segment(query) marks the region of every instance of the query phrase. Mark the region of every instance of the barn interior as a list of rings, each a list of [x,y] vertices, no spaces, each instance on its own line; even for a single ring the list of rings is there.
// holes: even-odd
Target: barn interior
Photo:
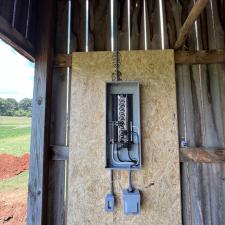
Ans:
[[[28,191],[27,225],[112,224],[116,225],[127,224],[153,224],[214,225],[225,224],[225,63],[225,0],[30,0],[0,0],[0,38],[7,42],[35,64],[35,73],[32,112],[32,130],[30,168]],[[124,90],[132,89],[132,95],[140,96],[140,104],[136,98],[132,100],[134,123],[140,124],[132,137],[137,140],[134,155],[138,159],[135,168],[127,167],[127,158],[121,166],[114,166],[112,150],[107,146],[107,111],[114,103],[107,103],[107,94],[123,87],[127,84],[132,86]],[[135,200],[131,200],[130,193],[137,193],[133,190],[139,190],[137,211],[126,216]],[[112,200],[105,198],[109,192],[114,194],[113,211],[107,210],[105,203]],[[128,184],[132,191],[123,192]],[[108,146],[113,146],[114,140]]]

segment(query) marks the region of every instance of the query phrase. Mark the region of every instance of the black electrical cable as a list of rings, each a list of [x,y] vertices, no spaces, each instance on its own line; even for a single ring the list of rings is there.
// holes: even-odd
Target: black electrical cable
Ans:
[[[136,164],[137,164],[138,160],[134,159],[130,156],[130,152],[128,148],[128,156],[130,160]]]
[[[136,165],[138,161],[137,159],[132,159],[132,157],[130,155],[129,148],[128,151],[128,156],[129,158],[133,163],[134,161]],[[130,132],[136,134],[138,139],[139,139],[138,133],[133,131]]]
[[[136,164],[138,162],[134,160],[127,161],[129,160],[123,160],[120,158],[118,148],[116,150],[118,160],[121,162],[131,162]],[[129,150],[128,151],[129,153]],[[129,156],[129,158],[130,158],[130,157]]]

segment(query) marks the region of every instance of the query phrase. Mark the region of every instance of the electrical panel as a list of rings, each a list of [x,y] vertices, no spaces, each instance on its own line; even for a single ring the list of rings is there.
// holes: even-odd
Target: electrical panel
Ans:
[[[140,169],[141,165],[141,138],[140,115],[140,86],[139,82],[131,81],[118,81],[114,82],[107,82],[106,85],[106,168],[113,169],[120,169],[133,170]]]

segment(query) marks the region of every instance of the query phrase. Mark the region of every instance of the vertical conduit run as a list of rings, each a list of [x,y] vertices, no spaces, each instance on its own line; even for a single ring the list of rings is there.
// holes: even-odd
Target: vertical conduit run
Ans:
[[[70,102],[70,86],[71,74],[70,67],[67,67],[67,87],[66,100],[67,98],[66,107],[66,112],[67,116],[66,121],[67,122],[66,127],[66,146],[68,146],[69,140],[69,120]],[[67,35],[67,54],[70,54],[71,52],[71,37],[70,39],[71,31],[71,0],[69,0],[68,3],[68,15],[67,22],[68,20]]]
[[[183,123],[184,130],[183,132],[179,131],[179,132],[183,134],[181,135],[183,136],[179,137],[179,143],[180,145],[181,141],[183,141],[187,143],[188,143],[187,126],[187,112],[186,105],[187,105],[185,97],[185,83],[184,78],[185,74],[184,69],[182,69],[180,70],[181,67],[183,67],[183,64],[182,66],[178,66],[176,69],[176,70],[181,72],[179,76],[181,77],[182,92],[181,95],[182,103],[181,101],[182,106],[183,118],[182,124]],[[180,4],[179,0],[176,0],[176,5],[179,6]],[[178,20],[181,21],[181,15],[179,14]],[[178,83],[180,82],[178,81],[177,81]],[[179,26],[181,26],[180,24]]]
[[[67,86],[66,101],[67,99],[66,106],[66,142],[65,140],[66,146],[69,146],[69,128],[70,118],[69,114],[70,110],[70,102],[71,84],[71,72],[70,67],[67,67]],[[71,9],[72,5],[71,0],[68,0],[68,15],[67,22],[68,20],[67,35],[67,54],[70,54],[71,52]],[[66,162],[65,160],[65,187],[64,191],[65,195],[65,224],[67,224],[67,215],[68,197],[68,180],[69,162],[69,158]]]
[[[30,12],[31,4],[31,0],[28,1],[27,17],[26,25],[25,36],[27,40],[28,37],[29,28],[30,16]]]
[[[131,20],[130,9],[131,11],[130,6],[130,0],[127,0],[127,8],[128,22],[128,49],[130,52],[131,48]]]
[[[164,26],[164,20],[163,5],[163,0],[159,0],[159,5],[160,21],[160,26],[161,42],[161,49],[163,49],[164,51],[165,47],[165,41]]]
[[[110,27],[111,32],[110,36],[111,40],[111,50],[112,52],[115,51],[115,47],[114,43],[115,39],[115,24],[114,20],[115,16],[115,12],[114,10],[115,4],[114,0],[110,0]],[[112,194],[114,193],[113,180],[114,179],[113,176],[113,171],[111,168],[110,173],[110,193]],[[117,47],[118,49],[118,45],[117,43]],[[115,21],[117,21],[116,19]]]
[[[12,21],[12,25],[13,29],[15,26],[15,22],[16,12],[17,4],[17,0],[14,0],[13,13]]]
[[[202,69],[202,65],[199,64],[198,67],[199,80],[200,86],[200,96],[201,106],[202,110],[200,111],[204,112],[204,105],[203,88],[203,84],[202,73],[203,73]],[[194,30],[196,42],[196,50],[199,51],[200,49],[200,37],[198,24],[198,20],[196,20],[194,24]],[[203,124],[203,143],[206,144],[206,129],[205,122],[201,123]],[[201,115],[204,121],[206,121],[205,118],[205,116],[203,112],[202,115]],[[193,0],[193,5],[196,4],[196,0]]]
[[[144,15],[144,48],[146,51],[148,47],[147,38],[147,13],[146,9],[147,11],[146,4],[146,0],[143,0]]]
[[[86,35],[85,34],[86,40],[85,47],[85,51],[88,52],[89,48],[88,44],[89,42],[89,0],[86,0],[86,8],[85,6],[86,10],[85,8],[86,14],[86,29],[85,31]]]

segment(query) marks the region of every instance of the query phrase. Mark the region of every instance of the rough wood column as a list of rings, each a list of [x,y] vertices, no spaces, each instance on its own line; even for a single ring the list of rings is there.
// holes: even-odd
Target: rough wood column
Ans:
[[[52,96],[51,127],[51,145],[64,146],[66,145],[67,117],[67,110],[66,112],[67,104],[67,68],[54,68],[53,73],[52,92]],[[65,182],[66,164],[64,160],[49,160],[49,171],[48,194],[48,225],[61,225],[65,224]],[[66,55],[67,49],[68,10],[68,0],[57,0],[56,21],[56,28],[55,53],[65,53]]]
[[[55,1],[53,0],[39,0],[37,9],[38,11],[37,22],[38,20],[37,28],[36,59],[34,85],[33,100],[32,130],[30,162],[29,182],[28,193],[28,200],[27,223],[29,225],[42,225],[46,224],[47,196],[48,168],[48,158],[49,136],[49,126],[51,86],[53,50],[52,46],[54,41]]]

